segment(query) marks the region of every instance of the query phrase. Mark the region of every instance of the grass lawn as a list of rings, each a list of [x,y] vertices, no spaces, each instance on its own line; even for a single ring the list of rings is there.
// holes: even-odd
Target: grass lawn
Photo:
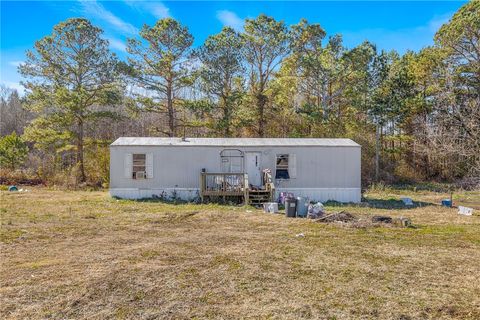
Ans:
[[[57,191],[35,188],[27,192],[0,192],[1,227],[0,232],[0,318],[4,319],[171,318],[338,319],[480,319],[480,216],[458,216],[457,210],[433,205],[448,195],[423,191],[413,192],[394,190],[371,192],[365,195],[372,206],[327,207],[328,212],[344,210],[365,218],[377,214],[410,217],[416,228],[377,227],[355,228],[336,223],[326,224],[304,219],[288,219],[281,215],[266,214],[253,208],[213,205],[179,205],[111,199],[106,192]],[[457,203],[480,205],[480,191],[453,194]],[[423,206],[405,210],[396,200],[403,196],[410,196]],[[295,237],[302,232],[306,237]]]

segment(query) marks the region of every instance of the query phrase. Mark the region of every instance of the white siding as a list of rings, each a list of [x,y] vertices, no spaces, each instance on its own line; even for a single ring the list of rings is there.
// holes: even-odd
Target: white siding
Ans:
[[[132,179],[132,174],[133,158],[133,154],[131,153],[125,153],[124,156],[124,178],[128,179]]]
[[[226,147],[208,146],[185,147],[175,146],[111,146],[110,183],[111,190],[143,190],[142,194],[148,193],[152,190],[190,190],[198,190],[200,173],[203,167],[209,172],[222,172],[220,153]],[[243,151],[262,152],[261,161],[261,169],[269,168],[274,170],[276,161],[276,154],[289,154],[291,180],[276,181],[276,189],[297,192],[300,196],[299,189],[325,197],[332,197],[331,200],[344,201],[348,199],[360,200],[361,181],[360,164],[361,147],[333,147],[311,146],[301,147],[288,146],[284,147],[249,147],[237,148]],[[152,178],[135,180],[131,178],[131,153],[147,153],[147,175]],[[342,196],[347,194],[355,196]]]
[[[150,179],[154,178],[153,156],[153,153],[147,153],[146,156],[146,174],[148,179]]]
[[[296,154],[292,153],[290,153],[288,159],[288,167],[289,165],[288,171],[290,178],[291,178],[295,179],[297,176],[297,159]]]

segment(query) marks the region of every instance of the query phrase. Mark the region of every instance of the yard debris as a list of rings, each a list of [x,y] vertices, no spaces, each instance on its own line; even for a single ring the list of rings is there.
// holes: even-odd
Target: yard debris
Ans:
[[[405,217],[400,217],[393,220],[393,221],[396,226],[403,227],[408,227],[412,226],[412,223],[410,219]]]
[[[321,202],[317,202],[317,203],[312,205],[311,203],[308,207],[308,209],[307,218],[314,219],[315,219],[319,218],[323,216],[325,212],[323,204]]]
[[[401,198],[401,199],[406,206],[413,206],[414,204],[411,198],[407,197],[405,197]]]
[[[372,217],[372,222],[375,223],[392,223],[393,219],[391,217],[387,216],[386,216],[377,215]]]
[[[319,218],[315,221],[326,223],[340,223],[346,226],[356,228],[367,228],[385,226],[408,227],[412,226],[411,219],[402,217],[395,218],[388,216],[376,215],[371,217],[365,217],[357,216],[353,214],[346,211],[340,211],[340,212],[329,214]]]
[[[358,218],[352,214],[348,212],[344,211],[340,211],[340,212],[327,215],[318,219],[317,221],[322,222],[353,222],[358,221]]]
[[[458,214],[469,216],[472,216],[473,214],[473,208],[461,206],[458,206],[458,210],[459,208]]]
[[[294,196],[294,194],[290,192],[280,192],[278,200],[278,203],[283,204],[285,204],[285,199],[288,198],[293,198]]]

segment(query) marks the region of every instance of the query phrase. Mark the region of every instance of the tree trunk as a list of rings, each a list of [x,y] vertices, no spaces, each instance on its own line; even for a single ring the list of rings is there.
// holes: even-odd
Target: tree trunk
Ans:
[[[323,116],[323,120],[326,121],[327,121],[329,116],[328,103],[328,98],[326,93],[326,85],[324,85],[324,91],[323,89],[324,95],[322,96],[322,100]]]
[[[82,183],[86,181],[86,177],[84,163],[84,127],[83,120],[79,120],[78,123],[78,127],[77,148],[77,164],[79,165],[80,175],[80,181],[78,182]]]
[[[167,100],[168,122],[169,128],[169,137],[175,137],[175,115],[173,103],[173,82],[171,79],[167,79],[167,86],[166,90]]]
[[[375,154],[375,179],[378,183],[379,179],[379,169],[380,163],[379,165],[380,157],[380,126],[377,122],[376,127],[376,135]]]
[[[230,129],[231,123],[231,110],[230,106],[228,102],[228,98],[224,96],[222,96],[223,110],[223,125],[225,126],[223,129],[223,133],[225,137],[231,137],[231,127]]]
[[[266,96],[262,93],[260,93],[256,95],[258,115],[258,133],[259,137],[264,137],[265,133],[265,106],[267,101]]]

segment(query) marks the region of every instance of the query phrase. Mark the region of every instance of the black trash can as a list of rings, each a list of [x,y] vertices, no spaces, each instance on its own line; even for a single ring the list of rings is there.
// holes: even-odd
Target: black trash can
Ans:
[[[296,218],[296,213],[297,201],[295,198],[285,198],[285,213],[286,217]]]

